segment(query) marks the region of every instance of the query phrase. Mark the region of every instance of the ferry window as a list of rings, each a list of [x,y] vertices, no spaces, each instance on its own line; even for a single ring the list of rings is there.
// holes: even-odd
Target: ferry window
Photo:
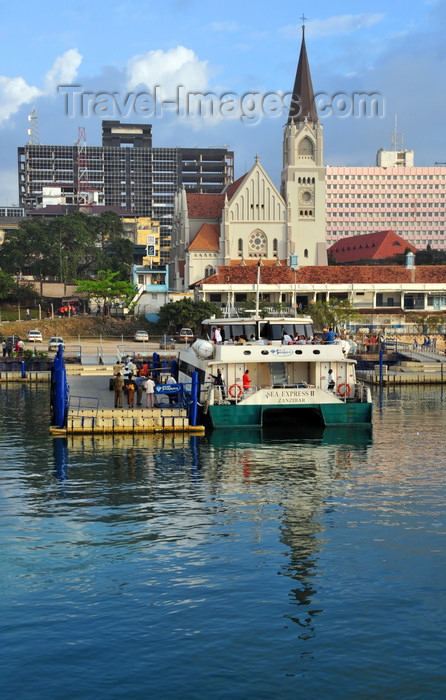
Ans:
[[[264,322],[259,325],[259,334],[260,338],[264,338],[269,339],[269,323],[265,322]]]
[[[295,350],[295,354],[298,355],[302,354],[302,350],[298,349],[299,350]]]

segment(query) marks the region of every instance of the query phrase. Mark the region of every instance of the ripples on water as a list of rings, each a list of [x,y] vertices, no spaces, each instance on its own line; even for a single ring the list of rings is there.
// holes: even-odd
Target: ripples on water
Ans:
[[[444,587],[445,493],[444,397],[442,388],[405,389],[377,395],[374,430],[332,431],[291,440],[287,434],[270,436],[248,431],[215,433],[202,438],[177,436],[52,439],[48,436],[49,414],[47,389],[0,388],[2,580],[1,615],[4,644],[0,671],[5,698],[280,698],[436,698],[446,695],[444,663],[445,595]]]

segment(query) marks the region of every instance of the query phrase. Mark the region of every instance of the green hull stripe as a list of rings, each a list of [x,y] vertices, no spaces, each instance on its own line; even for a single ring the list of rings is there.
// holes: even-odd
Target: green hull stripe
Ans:
[[[309,408],[319,413],[325,426],[354,425],[372,425],[372,403],[349,403],[339,404],[307,404],[303,407],[276,405],[250,405],[244,406],[240,404],[230,405],[215,405],[209,406],[209,417],[213,428],[227,428],[231,427],[244,428],[262,427],[264,411],[273,410],[282,412],[286,414],[287,410],[306,412]]]

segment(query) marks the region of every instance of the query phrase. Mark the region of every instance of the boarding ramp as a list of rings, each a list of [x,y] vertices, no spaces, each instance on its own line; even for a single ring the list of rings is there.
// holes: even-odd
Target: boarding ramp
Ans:
[[[410,361],[425,363],[444,363],[446,359],[445,355],[437,351],[435,347],[419,344],[402,342],[397,340],[386,340],[383,344],[383,350],[385,354],[389,354],[394,353]]]

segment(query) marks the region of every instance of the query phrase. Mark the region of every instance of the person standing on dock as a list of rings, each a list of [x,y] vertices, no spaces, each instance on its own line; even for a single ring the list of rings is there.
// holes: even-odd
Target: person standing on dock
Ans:
[[[137,406],[141,406],[142,404],[143,386],[143,382],[145,382],[145,379],[143,375],[142,376],[138,370],[137,376],[135,378],[136,392]]]
[[[134,404],[134,400],[135,390],[136,388],[134,380],[132,374],[130,374],[127,381],[127,398],[128,406],[129,408],[133,408]]]
[[[155,387],[155,383],[153,380],[151,375],[148,376],[145,389],[146,393],[146,408],[154,408],[155,398],[155,393],[154,395]]]
[[[114,382],[114,398],[115,396],[114,404],[115,408],[122,408],[122,404],[123,390],[124,382],[120,372],[117,372]]]

